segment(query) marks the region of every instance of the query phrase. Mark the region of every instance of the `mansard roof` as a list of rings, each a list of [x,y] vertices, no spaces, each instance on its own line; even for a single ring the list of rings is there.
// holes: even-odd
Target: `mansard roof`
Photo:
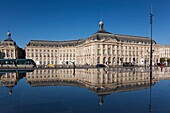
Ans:
[[[5,43],[10,43],[14,45],[16,45],[16,42],[11,39],[11,33],[9,31],[7,34],[8,37],[2,42]]]
[[[26,45],[29,46],[56,46],[54,47],[58,46],[56,47],[63,46],[75,46],[84,42],[84,39],[80,39],[78,40],[74,40],[60,41],[54,41],[40,40],[32,40]]]
[[[142,42],[146,43],[149,42],[150,44],[151,40],[151,39],[147,37],[135,36],[126,35],[118,34],[114,34],[114,35],[117,39],[118,41],[125,42],[138,42],[136,43]],[[153,43],[155,43],[155,44],[157,43],[153,40],[152,39]]]
[[[14,41],[10,38],[8,36],[8,38],[3,41],[5,41],[16,42]]]
[[[1,42],[1,45],[8,46],[8,45],[13,46],[17,46],[15,41],[11,40],[13,41],[9,40],[11,41],[5,40]]]
[[[149,82],[145,82],[145,84],[139,84],[135,83],[118,85],[112,84],[113,85],[109,85],[105,84],[101,89],[100,85],[96,85],[96,87],[94,84],[93,88],[90,84],[86,84],[86,82],[81,82],[78,80],[71,80],[57,79],[55,80],[44,80],[46,81],[38,80],[32,80],[34,81],[29,80],[28,82],[31,86],[35,87],[42,86],[76,86],[84,88],[87,88],[98,95],[103,95],[110,94],[116,92],[123,92],[127,91],[136,90],[145,89],[149,87]],[[152,86],[155,85],[155,81],[152,85]]]
[[[102,33],[111,34],[113,33],[107,32],[108,31],[101,29],[103,30],[99,30],[94,34],[98,33]]]
[[[116,39],[119,43],[119,41],[122,42],[133,42],[140,43],[138,42],[145,43],[150,43],[151,42],[151,39],[147,37],[135,36],[126,35],[118,34],[113,34],[104,30],[99,30],[99,31],[87,38],[89,39],[96,40],[100,40],[104,38],[109,38]],[[152,42],[156,44],[156,43],[153,39],[152,41],[154,41]]]
[[[100,30],[99,30],[94,34],[88,37],[89,38],[74,40],[59,41],[55,41],[39,40],[32,40],[26,45],[29,46],[44,46],[51,47],[56,46],[54,47],[69,46],[74,46],[82,44],[87,40],[100,40],[108,38],[114,39],[118,41],[119,42],[125,42],[130,43],[128,42],[138,43],[142,43],[149,44],[151,41],[151,39],[147,37],[135,36],[126,35],[118,34],[113,34],[102,29]],[[155,43],[156,45],[156,43],[153,39],[153,43]]]
[[[95,89],[91,89],[91,91],[99,95],[101,95],[117,92],[123,92],[136,90],[147,89],[149,86],[149,82],[147,83],[146,81],[145,84],[140,84],[134,83],[128,84],[116,85],[108,86],[100,88]],[[152,85],[153,85],[156,83],[154,82]]]
[[[170,45],[168,44],[163,44],[165,45],[161,45],[161,47],[168,47],[169,49]]]

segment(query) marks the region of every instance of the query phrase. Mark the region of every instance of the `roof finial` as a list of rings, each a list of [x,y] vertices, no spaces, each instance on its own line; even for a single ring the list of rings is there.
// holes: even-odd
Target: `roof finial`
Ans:
[[[8,38],[10,35],[11,37],[11,34],[9,30],[7,33]]]
[[[102,20],[99,22],[99,25],[100,29],[98,30],[103,30],[103,28],[104,24]]]
[[[6,41],[11,41],[12,39],[11,38],[11,34],[9,30],[7,33],[8,39],[7,37]]]

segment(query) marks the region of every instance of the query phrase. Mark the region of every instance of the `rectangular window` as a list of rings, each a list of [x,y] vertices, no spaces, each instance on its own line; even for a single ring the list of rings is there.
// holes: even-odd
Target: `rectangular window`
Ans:
[[[100,55],[100,49],[97,50],[97,55]]]
[[[98,44],[97,47],[100,48],[100,44]]]
[[[106,54],[106,50],[104,48],[103,50],[103,54]]]
[[[109,47],[108,49],[108,53],[110,56],[111,52],[111,49]]]
[[[112,54],[114,55],[115,53],[114,49]]]

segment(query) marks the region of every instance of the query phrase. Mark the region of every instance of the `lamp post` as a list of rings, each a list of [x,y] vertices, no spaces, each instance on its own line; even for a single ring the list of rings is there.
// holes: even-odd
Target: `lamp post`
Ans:
[[[154,14],[150,13],[150,20],[151,32],[151,41],[150,54],[150,70],[152,73],[152,42],[153,44],[152,39],[152,25],[153,19],[153,15]]]
[[[153,18],[152,9],[152,5],[151,3],[151,7],[150,20],[151,34],[151,41],[150,54],[150,96],[149,109],[149,113],[152,113],[152,96],[151,98],[152,94],[152,52],[153,54],[152,45],[152,28]]]

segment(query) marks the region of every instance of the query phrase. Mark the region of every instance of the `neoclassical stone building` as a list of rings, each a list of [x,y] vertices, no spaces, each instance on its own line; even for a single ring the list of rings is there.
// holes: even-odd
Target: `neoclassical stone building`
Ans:
[[[37,65],[41,65],[56,64],[54,65],[63,64],[72,64],[74,61],[76,65],[82,65],[87,64],[91,65],[102,64],[108,64],[111,66],[118,65],[122,65],[124,61],[125,62],[130,62],[136,65],[148,65],[150,60],[150,47],[151,39],[146,37],[132,36],[127,35],[113,34],[104,30],[103,28],[104,24],[101,20],[99,26],[99,30],[95,33],[87,38],[83,39],[76,40],[58,41],[50,41],[36,40],[32,40],[27,44],[25,49],[26,53],[26,58],[28,58],[33,59],[36,63]],[[159,44],[158,44],[153,40],[152,39],[153,45],[153,64],[159,62]]]
[[[160,50],[160,58],[170,58],[170,45],[161,45],[160,48],[159,52]]]
[[[165,59],[164,63],[167,65],[169,65],[170,53],[170,45],[161,45],[159,49],[160,54],[160,58],[164,58]]]
[[[11,33],[9,32],[8,31],[7,36],[8,36],[6,40],[5,38],[5,40],[0,42],[0,59],[12,59],[21,58],[25,58],[25,51],[21,48],[17,46],[16,42],[11,39]]]

